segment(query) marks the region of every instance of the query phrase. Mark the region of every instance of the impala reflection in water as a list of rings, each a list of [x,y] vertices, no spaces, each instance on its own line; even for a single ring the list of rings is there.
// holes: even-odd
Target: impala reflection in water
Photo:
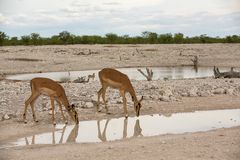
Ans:
[[[50,132],[21,138],[11,142],[4,144],[0,144],[0,148],[5,148],[17,146],[21,146],[41,144],[53,144],[76,143],[91,143],[111,141],[124,139],[129,138],[153,136],[167,134],[179,134],[189,132],[207,131],[220,128],[228,128],[236,126],[240,126],[240,109],[232,109],[228,110],[222,110],[200,111],[185,113],[180,113],[161,115],[157,114],[151,115],[142,115],[138,117],[120,118],[107,119],[105,120],[80,121],[78,125],[58,125]]]
[[[79,125],[70,126],[66,125],[59,125],[55,128],[53,128],[53,132],[40,135],[35,135],[28,137],[24,137],[24,141],[23,139],[19,139],[19,145],[24,145],[45,144],[54,144],[71,143],[75,143],[80,142],[78,143],[99,142],[104,142],[113,140],[117,140],[112,138],[111,137],[115,135],[118,139],[123,139],[133,137],[143,136],[141,133],[142,130],[140,126],[139,119],[136,119],[134,127],[133,134],[131,134],[128,130],[128,119],[124,118],[122,128],[121,126],[119,127],[123,129],[122,131],[122,135],[117,135],[117,133],[112,131],[111,136],[108,132],[107,134],[107,129],[108,125],[111,120],[101,120],[95,121],[98,123],[94,126],[97,128],[90,129],[91,125],[89,128],[85,128],[79,129],[80,125],[81,127],[81,121]],[[87,140],[86,136],[87,136],[87,130],[91,133],[88,133],[89,134],[94,134],[92,132],[97,129],[97,132],[93,132],[98,134],[97,135],[91,136],[92,140]],[[86,131],[80,132],[83,129],[87,129]],[[111,128],[113,127],[111,124]]]

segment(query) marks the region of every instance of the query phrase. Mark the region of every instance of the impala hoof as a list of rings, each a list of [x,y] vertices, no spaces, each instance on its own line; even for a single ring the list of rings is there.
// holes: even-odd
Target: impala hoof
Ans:
[[[40,121],[36,120],[34,121],[37,123]]]
[[[68,121],[65,121],[65,124],[68,124]]]
[[[125,118],[128,118],[128,114],[127,115],[126,113]]]

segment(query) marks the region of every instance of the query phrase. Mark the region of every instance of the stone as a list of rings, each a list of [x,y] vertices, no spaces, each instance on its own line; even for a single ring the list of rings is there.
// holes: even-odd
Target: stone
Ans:
[[[189,97],[197,97],[198,95],[197,94],[198,88],[196,87],[192,87],[189,91],[188,93]]]
[[[10,118],[11,117],[7,114],[6,113],[3,117],[4,120],[9,120]]]
[[[171,96],[169,97],[171,101],[177,101],[177,98],[173,96]]]
[[[221,88],[218,88],[214,90],[213,93],[216,94],[224,94],[225,93],[225,89]]]
[[[81,92],[81,96],[85,96],[89,94],[86,92]]]
[[[158,100],[159,98],[159,96],[157,95],[152,95],[150,96],[152,100]]]
[[[162,96],[158,99],[162,100],[160,101],[169,102],[170,100],[171,99],[167,96]]]
[[[210,91],[199,91],[198,94],[200,97],[206,97],[211,96],[211,95]]]
[[[187,97],[188,95],[188,93],[184,92],[183,92],[179,94],[183,97]]]
[[[230,88],[229,88],[225,90],[225,93],[229,95],[233,95],[234,93],[234,89]]]
[[[85,105],[86,108],[93,108],[94,106],[92,102],[86,102]]]
[[[168,97],[173,95],[172,91],[169,89],[162,89],[164,90],[160,90],[159,93],[159,94],[163,96],[167,96]]]
[[[47,113],[50,115],[52,115],[52,110],[51,110]],[[56,115],[56,111],[54,111],[54,115]]]
[[[98,95],[96,94],[94,95],[92,95],[91,98],[92,101],[97,101],[98,99]]]

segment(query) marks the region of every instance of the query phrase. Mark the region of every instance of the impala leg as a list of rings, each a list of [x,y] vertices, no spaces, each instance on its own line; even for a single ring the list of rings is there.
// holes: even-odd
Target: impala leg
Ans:
[[[62,108],[62,106],[60,102],[58,101],[60,100],[56,100],[58,104],[61,111],[62,116],[65,122],[66,125],[68,122],[65,116],[64,115]]]
[[[34,94],[32,93],[30,97],[25,101],[25,106],[23,116],[24,123],[27,123],[26,116],[27,108],[30,103],[32,103],[33,100],[37,98],[38,94]],[[35,114],[34,111],[33,114]]]
[[[110,114],[109,110],[108,112],[108,107],[106,102],[105,97],[107,87],[104,87],[102,93],[102,99],[103,99],[106,111],[107,114]]]
[[[50,99],[51,99],[52,113],[52,119],[53,125],[56,125],[54,112],[55,110],[54,102],[54,98],[51,97]]]
[[[127,100],[125,96],[125,92],[124,91],[120,91],[120,93],[123,99],[123,106],[126,119],[127,117],[128,119],[128,115],[127,104]]]
[[[34,108],[34,104],[38,96],[37,94],[30,104],[32,111],[33,120],[36,122],[38,122],[38,120],[36,118],[35,109]]]
[[[101,93],[102,95],[103,88],[101,88],[98,92],[98,96],[97,107],[97,111],[100,112],[102,110],[99,109],[100,99]]]

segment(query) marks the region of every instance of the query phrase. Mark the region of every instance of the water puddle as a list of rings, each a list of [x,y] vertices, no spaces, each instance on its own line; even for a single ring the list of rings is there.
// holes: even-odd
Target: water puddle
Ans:
[[[160,135],[167,134],[179,134],[189,132],[207,131],[209,130],[221,128],[227,128],[236,126],[240,126],[240,109],[233,109],[231,110],[223,110],[203,111],[199,111],[187,113],[178,113],[166,116],[157,114],[151,115],[146,115],[138,117],[129,117],[128,119],[122,118],[117,118],[104,120],[80,121],[79,125],[57,125],[51,132],[24,137],[8,143],[6,144],[1,144],[0,148],[6,148],[18,146],[24,146],[42,144],[52,144],[75,143],[92,143],[110,141],[119,140],[134,137],[144,137]]]
[[[185,66],[187,67],[150,67],[153,71],[153,80],[157,80],[166,78],[171,79],[176,79],[193,78],[206,77],[213,76],[213,67],[198,67],[198,68],[197,72],[193,67],[189,67]],[[44,77],[53,79],[57,81],[60,81],[61,79],[68,78],[71,80],[75,80],[79,77],[86,76],[95,73],[97,81],[98,79],[98,74],[99,70],[89,70],[85,71],[80,71],[60,72],[56,72],[40,73],[28,74],[10,75],[6,77],[7,79],[20,80],[30,80],[35,77]],[[120,68],[118,70],[126,74],[133,80],[146,80],[146,78],[138,71],[136,70],[140,68]],[[231,70],[228,68],[220,68],[220,71],[226,71]],[[146,73],[145,67],[144,69],[140,67],[141,70]]]

